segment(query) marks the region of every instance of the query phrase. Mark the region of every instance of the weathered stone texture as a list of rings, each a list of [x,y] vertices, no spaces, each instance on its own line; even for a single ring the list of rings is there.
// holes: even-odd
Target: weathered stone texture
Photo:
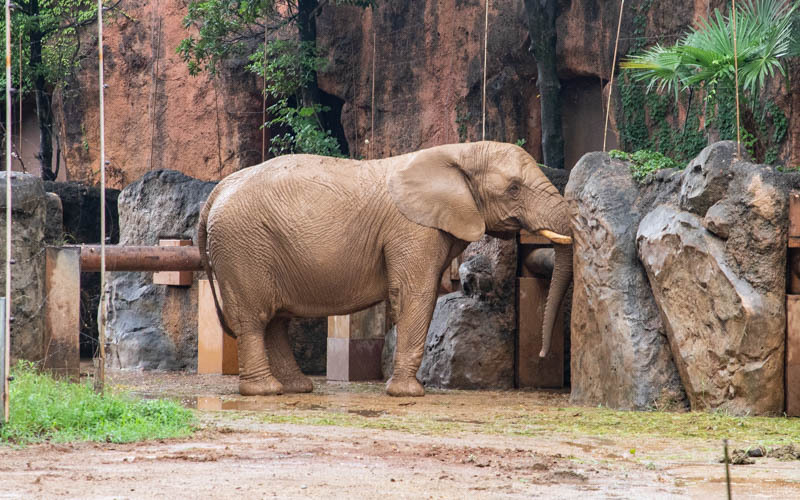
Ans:
[[[12,258],[15,262],[11,267],[11,284],[12,304],[11,315],[15,318],[10,331],[11,341],[10,349],[12,360],[20,359],[39,360],[43,357],[44,325],[44,256],[45,234],[52,231],[47,231],[48,200],[40,179],[34,176],[17,172],[12,172]],[[5,262],[6,228],[5,215],[0,218],[0,262]],[[0,172],[0,214],[6,214],[5,194],[7,178],[6,172]],[[5,284],[4,264],[0,269],[0,290],[4,290]]]
[[[689,206],[691,213],[669,205],[660,205],[641,221],[637,237],[639,254],[648,274],[651,286],[665,323],[677,366],[693,409],[722,409],[737,414],[779,414],[783,409],[783,378],[785,315],[784,311],[787,193],[774,169],[734,160],[733,142],[710,145],[684,173],[684,186],[693,183],[694,199],[705,202],[685,205],[681,195],[681,206]],[[705,182],[694,182],[701,171]],[[698,169],[690,168],[699,161]]]
[[[570,204],[574,233],[574,286],[571,322],[571,363],[572,401],[579,404],[604,404],[615,408],[645,409],[663,400],[683,400],[678,373],[673,362],[664,329],[643,268],[637,259],[635,243],[636,231],[653,197],[674,191],[676,184],[672,179],[657,183],[657,192],[646,193],[633,179],[626,163],[612,160],[604,153],[592,153],[583,157],[573,170],[565,193]]]
[[[120,272],[113,273],[107,284],[108,316],[107,336],[110,342],[109,362],[113,367],[152,369],[192,369],[196,367],[197,342],[197,323],[196,319],[197,299],[196,282],[190,287],[176,287],[152,284],[152,272]],[[193,179],[175,171],[152,171],[123,190],[119,197],[120,229],[120,245],[157,245],[160,238],[196,239],[196,229],[199,213],[214,184]]]

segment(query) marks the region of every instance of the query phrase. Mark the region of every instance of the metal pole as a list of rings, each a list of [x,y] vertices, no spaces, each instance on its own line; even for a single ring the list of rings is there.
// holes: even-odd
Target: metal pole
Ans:
[[[6,235],[5,293],[4,342],[3,355],[2,385],[3,423],[7,423],[9,416],[9,382],[8,378],[10,370],[10,329],[11,307],[11,263],[12,257],[11,248],[12,178],[12,166],[11,147],[12,143],[11,114],[11,31],[10,0],[6,0],[5,5],[6,93],[6,135],[5,142],[6,150],[5,154],[6,168]]]
[[[625,0],[621,0],[617,31],[613,58],[612,61],[612,68],[609,83],[609,93],[607,103],[603,139],[603,152],[605,152],[607,148],[607,135],[610,112],[611,100],[613,93],[613,85],[616,63],[619,38],[623,16]]]
[[[486,91],[487,69],[488,39],[488,24],[489,0],[485,0],[485,20],[483,66],[482,99],[482,135],[481,140],[485,140],[486,122]]]
[[[98,45],[99,67],[99,102],[100,124],[100,163],[101,183],[100,224],[101,252],[100,283],[101,291],[99,317],[99,329],[98,336],[99,358],[96,369],[95,386],[95,391],[102,394],[104,387],[105,350],[106,336],[106,317],[105,304],[106,300],[105,279],[105,242],[106,237],[105,224],[106,197],[105,192],[105,151],[104,128],[104,89],[103,42],[103,31],[102,0],[98,0]]]
[[[735,71],[735,91],[736,113],[737,141],[737,157],[741,159],[741,144],[740,121],[739,87],[738,70],[737,30],[736,17],[736,9],[735,0],[731,0],[731,10],[733,34],[734,63]]]

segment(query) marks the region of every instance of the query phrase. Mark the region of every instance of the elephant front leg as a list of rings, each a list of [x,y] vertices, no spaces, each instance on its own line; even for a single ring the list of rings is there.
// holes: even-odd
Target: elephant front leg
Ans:
[[[239,367],[239,393],[244,396],[261,395],[269,395],[280,394],[284,392],[284,388],[280,381],[274,376],[267,357],[266,348],[264,339],[265,333],[264,327],[256,324],[242,326],[237,340]]]
[[[436,299],[435,288],[438,282],[429,287],[429,291],[399,298],[400,308],[394,303],[393,307],[397,312],[397,342],[394,359],[394,370],[392,376],[387,383],[387,393],[392,396],[423,396],[425,391],[422,385],[415,376],[421,364],[426,338]]]

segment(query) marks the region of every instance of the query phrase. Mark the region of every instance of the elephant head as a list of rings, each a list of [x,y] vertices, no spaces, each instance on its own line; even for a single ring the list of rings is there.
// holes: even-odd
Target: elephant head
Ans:
[[[566,202],[538,167],[534,159],[524,150],[516,145],[484,141],[473,143],[439,146],[408,155],[408,160],[396,168],[389,177],[389,191],[399,211],[406,217],[416,223],[445,231],[462,240],[477,241],[485,233],[511,233],[522,229],[545,236],[554,243],[555,253],[554,271],[545,309],[541,357],[546,356],[549,350],[552,332],[561,302],[571,280],[572,272],[572,234]]]

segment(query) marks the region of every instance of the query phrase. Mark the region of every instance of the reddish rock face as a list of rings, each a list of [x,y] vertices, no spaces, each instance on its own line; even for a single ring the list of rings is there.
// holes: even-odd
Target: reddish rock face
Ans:
[[[484,2],[480,0],[445,0],[418,2],[383,2],[375,9],[327,5],[317,18],[318,44],[331,62],[318,81],[333,108],[341,108],[341,123],[351,156],[358,158],[384,157],[440,144],[481,139],[484,32]],[[172,168],[201,179],[212,180],[261,161],[261,83],[245,69],[244,59],[227,64],[216,79],[189,76],[187,66],[174,51],[186,32],[181,23],[188,2],[176,0],[146,1],[125,1],[126,14],[110,20],[105,27],[106,81],[106,139],[110,186],[121,188],[153,169]],[[586,152],[602,149],[606,86],[610,73],[620,2],[589,0],[573,0],[563,3],[557,22],[559,72],[561,77],[567,164],[568,169]],[[520,0],[492,0],[490,4],[487,66],[486,139],[513,142],[525,138],[525,149],[541,160],[540,113],[536,83],[536,62],[528,50],[529,40],[524,3]],[[76,82],[55,97],[56,113],[64,131],[68,178],[96,182],[99,150],[96,49],[88,49],[89,53]],[[657,41],[672,42],[694,22],[727,3],[723,0],[694,0],[686,2],[643,1],[626,3],[619,48],[620,58],[632,47]],[[800,163],[800,114],[794,112],[783,154]],[[776,89],[772,92],[788,117],[797,104],[796,94]],[[616,146],[613,115],[609,147]],[[84,47],[92,47],[92,33],[85,33]],[[373,55],[375,64],[373,116]]]
[[[149,170],[174,169],[203,180],[213,180],[261,160],[261,107],[260,86],[251,73],[244,71],[244,60],[225,67],[217,80],[204,75],[189,76],[187,66],[174,50],[187,33],[180,23],[186,14],[186,2],[171,0],[156,2],[135,0],[124,3],[127,16],[115,16],[104,27],[105,80],[108,87],[105,93],[105,136],[110,186],[121,188],[139,178]],[[96,52],[95,48],[78,76],[78,92],[64,91],[57,100],[56,111],[62,116],[67,140],[67,166],[69,179],[93,182],[99,181],[99,114]],[[92,40],[83,41],[88,45],[96,42]]]

